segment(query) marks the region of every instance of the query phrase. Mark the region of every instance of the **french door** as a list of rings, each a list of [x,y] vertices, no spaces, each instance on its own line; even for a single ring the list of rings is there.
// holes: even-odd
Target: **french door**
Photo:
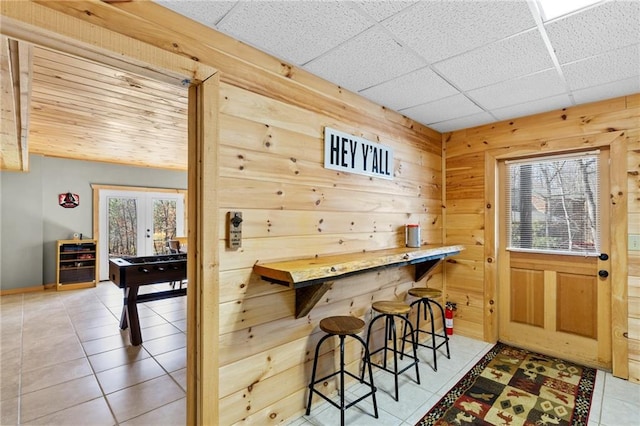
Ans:
[[[184,194],[171,192],[160,192],[132,191],[116,189],[112,190],[102,189],[99,194],[99,210],[100,280],[108,280],[108,260],[115,257],[148,256],[166,253],[166,241],[176,237],[185,235],[184,224],[185,209],[184,204]]]
[[[499,163],[500,200],[498,261],[499,339],[507,343],[599,368],[611,369],[612,363],[611,311],[610,242],[611,229],[608,201],[610,174],[607,149],[596,154],[592,161],[598,165],[587,171],[581,168],[587,161],[561,158],[546,169],[534,163],[518,173],[526,174],[526,179],[519,175],[515,179],[522,183],[511,185],[513,174],[504,162]],[[515,247],[521,244],[523,238],[527,248]],[[579,215],[590,218],[581,223]],[[537,179],[541,184],[537,187],[531,183]],[[509,232],[517,232],[516,238],[510,237]],[[592,178],[592,184],[583,183]],[[577,187],[587,187],[585,192]],[[577,165],[568,165],[573,160]]]

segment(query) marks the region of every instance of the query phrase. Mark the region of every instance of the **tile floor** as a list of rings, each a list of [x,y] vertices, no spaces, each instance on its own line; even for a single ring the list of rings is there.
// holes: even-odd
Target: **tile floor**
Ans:
[[[183,425],[185,421],[186,353],[185,320],[186,298],[165,299],[139,305],[144,343],[138,347],[130,347],[127,334],[120,331],[118,325],[122,302],[122,292],[112,283],[101,283],[96,288],[64,292],[48,292],[0,297],[0,363],[1,367],[0,396],[0,425],[92,426],[97,425]],[[455,335],[451,341],[452,360],[440,355],[437,373],[432,370],[430,351],[422,348],[419,352],[421,385],[415,383],[412,369],[400,377],[400,402],[392,399],[393,379],[388,373],[374,369],[374,377],[378,391],[379,420],[373,419],[370,398],[346,411],[346,425],[413,425],[492,345]],[[640,406],[640,386],[599,371],[588,425],[617,426],[636,425]],[[290,426],[339,424],[339,411],[328,403],[314,405],[310,415],[290,420]],[[365,390],[357,383],[347,389],[347,397],[355,397]],[[154,286],[147,286],[144,291],[152,291]]]

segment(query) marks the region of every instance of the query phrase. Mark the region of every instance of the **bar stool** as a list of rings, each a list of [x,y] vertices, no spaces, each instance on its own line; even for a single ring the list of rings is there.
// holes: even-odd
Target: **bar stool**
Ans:
[[[443,306],[436,300],[442,297],[442,291],[437,289],[422,287],[417,287],[409,290],[408,294],[417,298],[410,306],[417,305],[416,326],[412,333],[416,334],[411,340],[416,342],[417,345],[433,350],[434,365],[433,368],[437,372],[437,361],[436,352],[442,345],[446,345],[446,356],[450,360],[449,338],[444,329],[442,334],[435,332],[434,315],[432,305],[437,306],[441,313],[443,328],[445,325],[445,316]],[[420,315],[422,309],[425,322],[427,319],[427,309],[429,313],[431,327],[430,331],[420,329]],[[431,337],[431,344],[421,343],[419,339],[421,333],[429,334]],[[403,335],[402,351],[404,351],[404,345],[407,334],[407,330],[405,327]],[[436,338],[442,338],[442,342],[436,343]]]
[[[368,349],[374,323],[378,320],[384,318],[385,320],[385,341],[384,346],[370,353],[370,357],[383,350],[383,364],[371,363],[375,366],[394,375],[395,385],[395,400],[399,401],[398,392],[398,376],[405,371],[415,365],[416,375],[416,383],[420,384],[419,372],[416,341],[413,340],[414,333],[412,324],[407,317],[412,308],[404,302],[394,301],[380,301],[372,303],[372,309],[379,313],[369,324],[366,344]],[[411,330],[413,355],[404,353],[404,341],[405,337],[403,334],[403,341],[402,350],[398,352],[397,345],[397,335],[396,331],[395,318],[403,319],[405,330],[408,326]],[[400,354],[401,360],[404,355],[412,359],[412,362],[400,370],[398,370],[398,354]],[[393,357],[394,365],[393,370],[387,368],[387,351],[393,352]],[[393,344],[392,348],[389,348],[388,340],[392,340]],[[361,375],[364,376],[364,370]]]
[[[358,318],[350,316],[332,316],[320,320],[319,328],[327,334],[320,339],[316,347],[311,381],[309,385],[310,389],[306,412],[306,416],[310,414],[313,393],[315,392],[334,406],[341,410],[341,425],[344,425],[344,411],[358,402],[369,396],[373,398],[374,413],[374,417],[378,419],[378,412],[376,399],[375,395],[376,389],[373,383],[373,378],[370,358],[367,346],[362,338],[356,334],[363,331],[365,326],[365,322]],[[338,336],[340,340],[340,368],[339,370],[324,377],[316,380],[316,373],[319,351],[321,345],[325,340],[334,335]],[[344,351],[345,336],[351,336],[360,342],[364,346],[363,367],[363,372],[361,378],[355,375],[350,372],[345,370]],[[345,406],[344,395],[344,375],[346,374],[358,380],[362,383],[369,385],[370,391],[363,396]],[[314,385],[338,374],[340,375],[340,403],[339,405],[317,390]],[[369,373],[369,383],[364,381],[364,368],[367,364]]]

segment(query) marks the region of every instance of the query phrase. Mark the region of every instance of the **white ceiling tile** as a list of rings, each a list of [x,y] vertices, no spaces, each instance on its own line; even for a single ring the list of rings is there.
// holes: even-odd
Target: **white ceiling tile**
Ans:
[[[593,102],[636,93],[640,93],[640,77],[636,76],[631,78],[614,82],[599,86],[592,87],[572,92],[575,100],[578,104]]]
[[[482,109],[472,102],[462,94],[460,94],[432,102],[405,109],[400,110],[401,113],[421,123],[430,124],[448,120],[458,117],[465,116],[477,113],[482,112]]]
[[[519,78],[502,82],[497,84],[476,89],[466,93],[479,104],[486,109],[494,109],[549,97],[566,91],[566,87],[564,82],[559,75],[555,68],[554,68]]]
[[[502,40],[433,65],[443,76],[463,90],[470,90],[533,73],[553,67],[553,63],[538,30],[532,30],[522,34]]]
[[[495,121],[491,114],[484,112],[441,122],[431,124],[429,127],[441,133],[453,131],[487,124]]]
[[[563,65],[562,66],[563,72],[569,86],[572,90],[578,90],[592,86],[596,86],[615,81],[640,76],[640,45],[634,45],[606,53],[602,55]]]
[[[398,38],[403,41],[430,62],[435,62],[456,55],[534,27],[535,22],[526,1],[522,0],[512,1],[423,1],[391,18],[382,24]]]
[[[581,13],[569,15],[565,18],[554,21],[545,25],[551,43],[561,64],[600,54],[604,52],[633,44],[640,43],[640,1],[613,1],[588,9]]]
[[[374,27],[334,49],[325,55],[307,64],[304,68],[311,72],[348,89],[356,92],[425,66],[424,62],[410,51],[402,47],[382,29],[378,27]]]
[[[382,0],[381,0],[370,0],[366,1],[360,1],[356,2],[362,7],[362,9],[379,22],[395,14],[417,2],[417,1]]]
[[[365,97],[391,109],[397,110],[429,102],[456,94],[458,91],[429,68],[426,67],[397,78],[364,90],[359,93]]]
[[[155,2],[165,7],[210,27],[215,27],[219,20],[225,16],[238,1],[223,1],[207,2],[195,0],[155,0]]]
[[[589,102],[640,92],[640,0],[608,0],[544,24],[547,33],[573,97],[561,93],[565,90],[553,72],[554,66],[534,20],[532,0],[363,0],[249,1],[157,0],[158,3],[284,60],[303,67],[335,84],[342,86],[440,131],[449,131],[509,118],[551,110],[577,103]]]
[[[220,30],[272,54],[278,57],[299,65],[308,62],[373,25],[371,21],[344,2],[320,2],[316,1],[300,2],[281,1],[275,2],[252,1],[250,2],[241,2],[217,25]]]
[[[494,116],[500,120],[506,120],[535,114],[568,107],[573,105],[568,95],[563,94],[560,95],[521,104],[493,110],[491,112]]]

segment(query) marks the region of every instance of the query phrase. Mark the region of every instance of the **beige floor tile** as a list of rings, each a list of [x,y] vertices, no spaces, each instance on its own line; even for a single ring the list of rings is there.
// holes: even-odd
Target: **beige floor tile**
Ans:
[[[186,347],[172,351],[161,354],[154,357],[159,364],[168,372],[172,372],[186,367]]]
[[[84,300],[70,302],[65,300],[64,304],[69,315],[73,317],[85,313],[98,313],[107,311],[103,303],[97,298],[93,298],[93,300],[89,301],[82,301]]]
[[[70,312],[69,316],[75,325],[80,325],[86,322],[97,319],[101,318],[106,317],[112,320],[118,318],[109,310],[103,306],[96,310],[92,311]]]
[[[155,312],[162,315],[166,313],[180,311],[185,311],[186,309],[185,303],[177,299],[168,299],[171,300],[177,300],[180,302],[176,303],[159,304],[154,302],[153,304],[147,304],[147,306]]]
[[[170,324],[168,321],[161,316],[157,314],[153,313],[153,315],[150,315],[143,318],[140,318],[141,329],[143,329],[160,325]]]
[[[124,347],[129,345],[129,339],[127,330],[123,330],[117,335],[102,338],[81,343],[87,355],[92,355]]]
[[[8,295],[0,297],[0,305],[1,309],[3,309],[11,305],[22,305],[23,301],[23,294],[15,294],[11,295]]]
[[[19,399],[15,397],[0,400],[0,425],[14,425],[18,424],[19,410]]]
[[[23,327],[23,344],[28,345],[36,344],[43,339],[47,339],[53,336],[75,335],[75,329],[67,317],[63,319],[53,319],[41,323],[35,327]]]
[[[77,359],[41,368],[37,368],[22,374],[21,393],[24,394],[32,392],[82,377],[88,376],[94,374],[86,358],[79,358]]]
[[[115,317],[109,313],[109,315],[105,315],[97,316],[93,318],[89,318],[81,320],[76,320],[72,318],[72,322],[76,330],[84,330],[86,329],[104,326],[112,326],[119,327],[119,319]]]
[[[179,320],[171,322],[174,326],[180,329],[181,331],[186,333],[187,329],[187,320],[185,319],[183,320]]]
[[[118,421],[123,422],[163,406],[179,399],[184,398],[185,394],[183,390],[168,376],[161,376],[161,377],[118,391],[107,396],[107,400]]]
[[[2,369],[0,379],[0,400],[5,400],[15,398],[19,396],[20,390],[20,379],[19,374],[14,373],[19,370],[19,363],[17,367],[6,366],[3,362]],[[0,424],[4,425],[4,423],[0,423]]]
[[[29,343],[25,342],[23,349],[22,367],[23,371],[28,371],[38,368],[56,364],[74,359],[83,358],[85,354],[76,335],[64,335],[60,336],[53,336]]]
[[[133,346],[129,345],[129,346],[119,348],[109,351],[90,356],[88,358],[92,367],[96,373],[138,361],[150,357],[149,353],[141,346]]]
[[[143,344],[144,348],[152,355],[157,355],[181,348],[186,346],[186,337],[184,334],[180,333],[148,341],[144,341]]]
[[[180,311],[175,311],[162,314],[162,317],[168,321],[171,322],[182,320],[186,319],[186,311],[182,310],[178,310]]]
[[[66,426],[109,426],[117,424],[110,411],[105,399],[100,397],[57,412],[34,420],[22,423],[23,426],[39,425],[44,426],[51,426],[55,425]]]
[[[182,388],[186,393],[187,371],[187,370],[188,369],[184,368],[170,373],[171,377],[175,378],[174,379]]]
[[[98,327],[77,329],[76,332],[81,342],[84,342],[112,336],[116,335],[120,335],[121,331],[117,322],[118,321],[113,321],[112,323]]]
[[[180,426],[186,424],[186,399],[184,398],[178,400],[125,422],[120,424],[123,426],[146,426],[153,425]]]
[[[102,393],[94,376],[87,376],[27,394],[21,396],[20,410],[22,422],[30,421],[96,398],[100,397]]]
[[[142,326],[141,330],[143,338],[146,341],[156,339],[162,337],[168,336],[173,334],[182,333],[179,329],[175,327],[171,324],[166,322],[162,324],[149,327]]]
[[[147,358],[134,363],[128,364],[98,373],[96,376],[105,394],[109,394],[114,392],[149,380],[165,374],[165,372],[153,358]]]

